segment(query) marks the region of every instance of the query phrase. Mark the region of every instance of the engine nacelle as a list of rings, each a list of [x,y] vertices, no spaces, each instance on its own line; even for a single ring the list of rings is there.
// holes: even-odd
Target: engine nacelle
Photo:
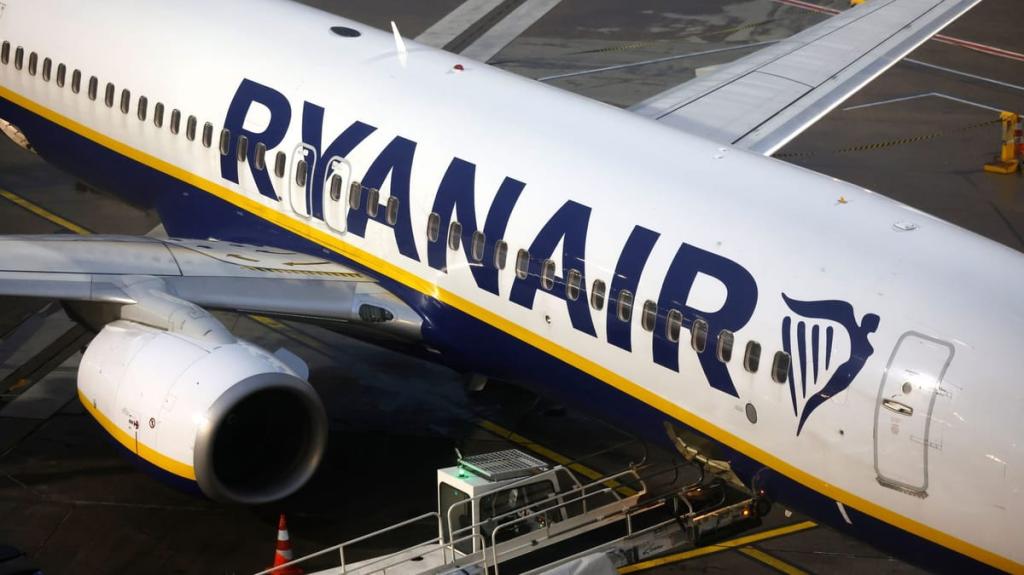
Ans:
[[[196,482],[204,494],[216,500],[256,505],[282,498],[296,491],[311,477],[320,462],[326,444],[327,424],[325,412],[316,392],[285,360],[243,340],[210,340],[153,328],[131,321],[117,320],[105,326],[85,351],[78,374],[79,395],[88,410],[119,443],[145,461],[176,477]]]

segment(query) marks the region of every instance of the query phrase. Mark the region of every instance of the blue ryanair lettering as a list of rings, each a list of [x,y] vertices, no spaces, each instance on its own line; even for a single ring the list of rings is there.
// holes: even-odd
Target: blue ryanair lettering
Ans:
[[[390,175],[390,196],[399,199],[398,218],[393,228],[397,246],[401,254],[415,261],[419,261],[418,251],[416,247],[411,225],[410,206],[410,185],[412,164],[417,143],[397,135],[377,157],[371,165],[362,181],[363,188],[380,188]],[[367,210],[349,210],[347,223],[349,232],[364,238],[367,223],[370,218]],[[386,210],[379,206],[372,220],[386,226]]]
[[[627,351],[631,351],[631,322],[624,322],[618,319],[616,307],[612,302],[618,302],[618,296],[622,290],[629,290],[632,294],[636,294],[641,274],[655,244],[660,236],[657,232],[635,225],[618,259],[609,291],[609,304],[607,308],[606,322],[607,339],[609,343]]]
[[[286,97],[278,91],[244,78],[239,86],[229,106],[224,125],[231,135],[228,153],[221,156],[221,176],[228,181],[239,183],[238,165],[236,151],[238,136],[245,136],[252,147],[261,142],[269,149],[276,147],[283,141],[291,121],[291,107]],[[260,194],[275,200],[279,199],[271,181],[267,170],[257,170],[254,164],[256,154],[248,153],[246,159]],[[266,128],[261,132],[255,132],[244,128],[245,120],[254,104],[262,105],[269,110],[270,116]]]
[[[324,188],[328,169],[327,160],[336,157],[346,157],[371,134],[376,131],[375,127],[359,121],[354,122],[325,148],[322,147],[323,137],[322,135],[325,109],[320,106],[306,102],[303,107],[302,130],[302,141],[314,151],[315,156],[311,163],[314,167],[307,183],[308,191],[307,210],[312,217],[323,220]]]
[[[718,334],[721,330],[737,331],[745,326],[752,317],[758,297],[758,288],[752,275],[744,268],[735,262],[721,256],[687,244],[683,244],[672,261],[664,281],[658,303],[659,310],[680,309],[684,316],[684,326],[691,325],[694,318],[701,317],[713,327],[714,333],[709,339],[707,347],[698,356],[703,371],[710,385],[716,389],[737,397],[738,395],[726,365],[716,359],[716,349]],[[727,290],[725,302],[718,311],[700,310],[689,306],[687,302],[698,274],[707,275],[721,282]],[[657,364],[679,372],[679,342],[673,342],[663,337],[654,337],[653,342],[653,359]],[[659,313],[655,328],[656,333],[665,333],[666,315]]]
[[[540,231],[529,248],[530,256],[529,273],[525,279],[517,277],[511,289],[510,301],[532,310],[536,292],[541,289],[540,280],[541,269],[543,260],[553,257],[555,248],[561,243],[562,247],[561,265],[563,276],[555,278],[555,289],[543,292],[565,301],[573,328],[584,333],[597,337],[589,310],[585,276],[582,281],[579,297],[575,300],[569,299],[565,287],[565,275],[568,269],[575,268],[583,273],[585,257],[585,248],[591,208],[572,201],[567,201],[551,218]]]
[[[432,211],[440,216],[440,225],[438,241],[427,244],[428,265],[439,270],[445,270],[447,265],[447,243],[450,223],[454,212],[462,226],[462,245],[468,257],[472,248],[471,235],[477,228],[475,197],[475,179],[476,165],[456,157],[451,162],[440,184],[434,200]],[[501,184],[487,214],[482,232],[487,240],[483,256],[484,265],[473,265],[469,267],[479,288],[494,294],[499,294],[499,270],[493,265],[495,241],[503,238],[513,209],[525,185],[520,181],[506,177]]]

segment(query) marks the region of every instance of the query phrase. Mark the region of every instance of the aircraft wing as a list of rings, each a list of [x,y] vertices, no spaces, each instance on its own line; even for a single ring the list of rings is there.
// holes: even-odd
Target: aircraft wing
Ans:
[[[168,294],[204,308],[273,315],[315,321],[367,325],[407,341],[419,341],[421,320],[418,314],[368,276],[330,261],[290,251],[234,243],[122,236],[39,235],[35,236],[0,236],[0,296],[36,297],[66,301],[129,305],[134,304],[133,286],[157,279]]]
[[[685,131],[769,156],[981,0],[869,0],[774,45],[721,67],[707,76],[691,80],[633,106],[631,110]]]

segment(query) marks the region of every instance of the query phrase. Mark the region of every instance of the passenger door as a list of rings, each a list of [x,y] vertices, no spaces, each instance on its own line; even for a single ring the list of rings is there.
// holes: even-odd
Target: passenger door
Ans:
[[[875,408],[874,445],[875,467],[879,484],[920,497],[927,497],[928,475],[929,435],[932,411],[936,397],[954,353],[952,344],[915,332],[906,332],[899,340],[891,356],[880,386]]]
[[[312,200],[311,196],[313,187],[312,181],[316,160],[316,152],[309,146],[305,144],[300,144],[293,154],[292,163],[290,172],[289,199],[293,212],[304,217],[311,217]]]
[[[352,172],[350,164],[343,157],[335,156],[328,160],[325,180],[323,187],[324,220],[333,230],[344,233],[347,228],[348,196],[348,188]]]

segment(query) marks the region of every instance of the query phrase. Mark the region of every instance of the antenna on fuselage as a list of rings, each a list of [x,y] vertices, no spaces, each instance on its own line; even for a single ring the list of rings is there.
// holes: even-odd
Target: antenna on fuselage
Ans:
[[[391,26],[393,33],[396,47],[396,51],[401,65],[405,68],[407,61],[407,49],[395,21],[391,21]]]

